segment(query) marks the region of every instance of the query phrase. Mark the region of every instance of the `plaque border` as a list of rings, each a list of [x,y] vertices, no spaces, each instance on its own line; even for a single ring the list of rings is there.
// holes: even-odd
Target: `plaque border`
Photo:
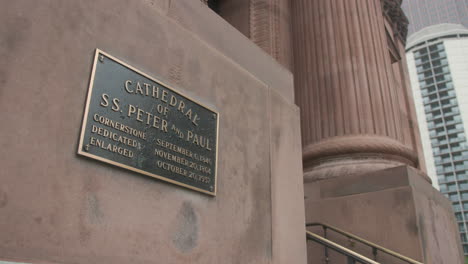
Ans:
[[[219,124],[220,116],[219,112],[193,98],[185,93],[171,86],[132,66],[97,48],[96,47],[92,69],[91,76],[89,83],[83,119],[78,147],[78,154],[90,158],[97,160],[119,167],[158,179],[167,182],[216,197],[217,193],[218,159],[219,129]],[[98,62],[100,54],[149,79],[161,85],[186,98],[208,110],[217,114],[216,135],[216,154],[214,184],[214,190],[212,192],[186,184],[161,176],[147,171],[131,167],[127,165],[105,158],[83,151],[83,144],[87,121],[88,122],[89,106],[93,89],[97,62]]]

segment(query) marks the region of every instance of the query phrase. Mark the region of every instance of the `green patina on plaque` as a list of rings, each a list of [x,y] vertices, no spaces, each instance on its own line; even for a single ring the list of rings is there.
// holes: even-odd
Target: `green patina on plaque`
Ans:
[[[208,107],[169,87],[158,80],[124,63],[102,51],[97,50],[95,56],[86,105],[79,145],[78,154],[95,159],[208,194],[216,196],[217,155],[219,114]]]

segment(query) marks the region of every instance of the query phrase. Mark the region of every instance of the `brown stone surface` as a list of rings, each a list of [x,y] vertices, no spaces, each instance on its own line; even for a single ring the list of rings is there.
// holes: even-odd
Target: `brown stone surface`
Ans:
[[[297,110],[292,103],[292,79],[290,74],[200,2],[175,0],[169,1],[119,1],[100,0],[66,1],[52,0],[37,2],[18,0],[5,2],[0,10],[0,121],[1,145],[0,161],[0,259],[40,263],[268,263],[305,263],[305,241],[297,239],[304,229],[301,168],[300,162],[284,162],[282,157],[301,157]],[[95,48],[99,48],[217,108],[221,114],[219,140],[218,194],[215,198],[78,156],[76,151],[93,56]],[[281,212],[288,212],[288,219]]]
[[[320,222],[334,226],[344,230],[426,264],[446,263],[461,264],[463,255],[457,226],[454,217],[451,204],[445,197],[420,176],[418,171],[409,167],[398,167],[377,172],[344,178],[319,181],[306,189],[306,222]],[[364,255],[371,257],[371,250],[357,243],[353,244],[348,240],[329,231],[328,237]],[[315,260],[323,258],[323,247],[309,241],[308,248],[309,256],[315,256]],[[377,260],[383,263],[404,263],[380,254]],[[341,257],[336,254],[331,254],[331,263],[339,263]],[[321,228],[309,228],[317,233],[322,234]],[[315,191],[309,196],[308,191]],[[312,261],[308,263],[317,263]]]
[[[273,220],[273,252],[277,252],[275,256],[277,258],[275,263],[306,263],[306,256],[302,253],[306,251],[304,240],[304,229],[294,227],[305,226],[305,214],[303,202],[296,202],[304,199],[304,188],[302,182],[301,142],[296,139],[300,138],[299,113],[297,106],[291,107],[287,104],[286,100],[273,91],[270,93],[271,123],[271,149],[272,183],[273,189],[272,194],[273,204],[278,204],[272,208]]]
[[[250,4],[251,0],[224,0],[222,1],[218,1],[219,15],[248,38],[250,37]]]

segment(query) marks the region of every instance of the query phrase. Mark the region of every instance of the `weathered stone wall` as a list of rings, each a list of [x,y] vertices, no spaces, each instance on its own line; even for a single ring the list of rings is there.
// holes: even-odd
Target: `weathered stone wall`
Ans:
[[[305,263],[304,219],[299,112],[293,101],[293,76],[254,44],[199,1],[169,0],[110,1],[106,0],[63,1],[57,0],[37,1],[17,0],[3,2],[0,15],[0,147],[0,260],[51,263]],[[211,197],[151,178],[78,156],[76,152],[94,52],[97,47],[149,74],[214,106],[220,113],[218,180],[218,196]]]

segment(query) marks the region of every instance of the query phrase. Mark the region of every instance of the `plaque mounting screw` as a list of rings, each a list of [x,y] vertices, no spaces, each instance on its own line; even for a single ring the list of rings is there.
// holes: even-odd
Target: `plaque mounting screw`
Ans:
[[[104,62],[104,57],[105,56],[101,55],[100,54],[99,59],[101,62]]]
[[[213,119],[216,119],[217,115],[215,114],[213,114]]]
[[[210,190],[213,191],[213,186],[210,186]]]
[[[88,151],[89,151],[89,147],[90,147],[88,143],[85,147],[85,150]]]

